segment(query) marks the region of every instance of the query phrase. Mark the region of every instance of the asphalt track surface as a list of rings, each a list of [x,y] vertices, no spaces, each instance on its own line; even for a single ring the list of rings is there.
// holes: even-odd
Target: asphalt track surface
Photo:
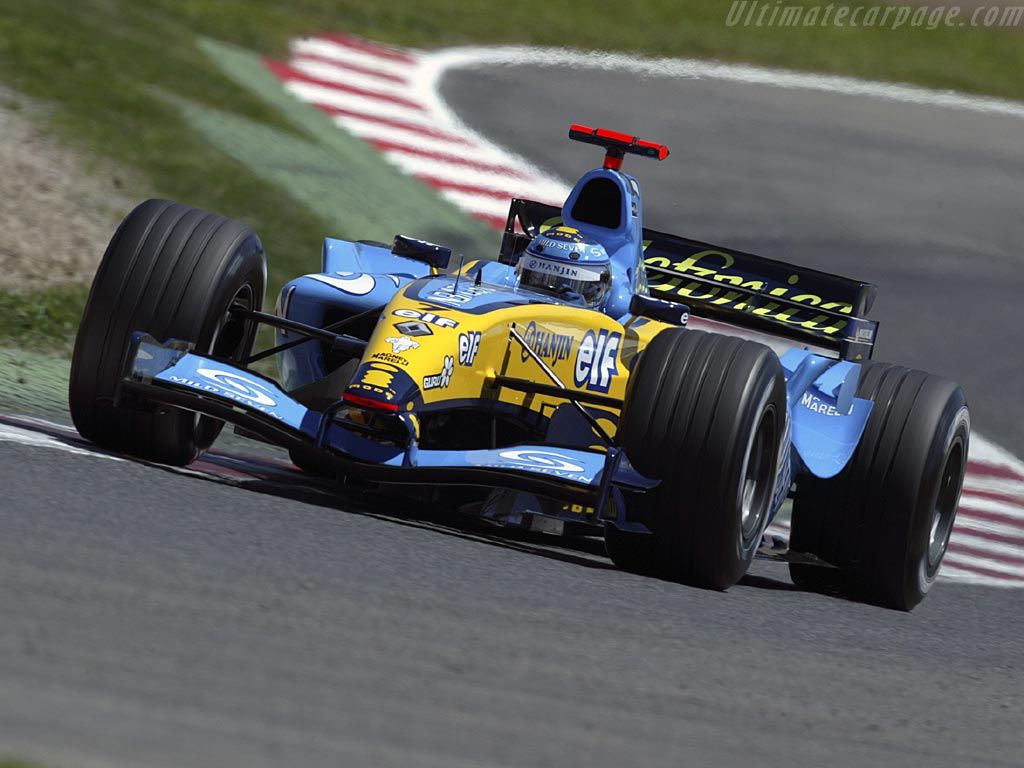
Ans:
[[[1024,765],[1024,591],[942,584],[910,615],[796,591],[779,565],[757,563],[746,581],[721,595],[616,572],[593,543],[500,534],[419,502],[333,495],[277,479],[222,482],[124,461],[0,441],[0,748],[65,766],[866,765]],[[1011,213],[1022,157],[1000,119],[945,115],[923,123],[901,107],[802,94],[774,94],[718,84],[622,83],[607,75],[512,71],[449,75],[445,93],[470,122],[568,177],[593,161],[593,150],[557,143],[537,149],[526,135],[561,135],[569,118],[633,128],[673,144],[674,156],[661,166],[630,160],[645,181],[649,224],[825,267],[858,259],[854,275],[881,282],[882,356],[921,365],[966,381],[981,429],[1020,454],[1020,405],[1006,394],[1020,364],[1004,351],[1021,340],[1006,300],[1020,281],[1011,258],[1022,224]],[[963,256],[989,266],[959,289]],[[955,193],[939,211],[926,206],[941,181]],[[982,390],[987,372],[1002,379],[997,391]],[[914,167],[920,191],[897,170]]]
[[[724,594],[693,590],[615,571],[592,544],[554,547],[546,537],[499,536],[446,512],[373,498],[336,500],[280,482],[256,482],[248,489],[172,473],[159,467],[0,443],[0,472],[5,498],[0,515],[0,570],[4,652],[0,656],[0,733],[4,747],[63,765],[168,766],[372,765],[376,766],[555,765],[1014,765],[1024,756],[1020,634],[1024,592],[942,584],[915,613],[905,615],[792,590],[776,564],[758,564],[745,582]]]

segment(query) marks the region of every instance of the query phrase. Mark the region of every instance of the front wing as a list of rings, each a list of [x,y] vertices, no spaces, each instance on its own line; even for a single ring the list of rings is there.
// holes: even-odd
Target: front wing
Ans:
[[[271,380],[227,362],[194,354],[187,343],[175,341],[160,343],[148,335],[137,333],[132,339],[121,396],[135,396],[144,403],[160,403],[206,414],[235,424],[288,449],[317,449],[336,463],[339,474],[350,473],[378,482],[399,483],[469,485],[521,490],[593,507],[600,518],[612,487],[643,492],[658,484],[633,470],[621,450],[595,451],[539,444],[475,450],[420,450],[410,420],[409,441],[405,446],[388,445],[352,432],[333,420],[333,410],[317,411],[298,403]]]

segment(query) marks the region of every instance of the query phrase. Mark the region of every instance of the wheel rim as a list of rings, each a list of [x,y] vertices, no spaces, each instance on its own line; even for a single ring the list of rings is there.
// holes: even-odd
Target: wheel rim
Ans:
[[[748,447],[743,466],[742,481],[740,487],[740,528],[744,548],[749,547],[760,533],[767,513],[771,495],[774,465],[773,457],[774,441],[774,411],[768,408],[763,414]]]
[[[932,513],[927,552],[928,575],[934,575],[946,551],[955,518],[957,505],[964,473],[963,441],[958,438],[948,453],[940,480],[939,487]]]

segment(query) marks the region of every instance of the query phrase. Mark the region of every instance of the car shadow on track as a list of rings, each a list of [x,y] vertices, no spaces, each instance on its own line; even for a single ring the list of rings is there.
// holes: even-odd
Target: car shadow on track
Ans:
[[[233,484],[252,491],[276,496],[408,527],[435,532],[487,545],[597,570],[619,571],[606,556],[603,539],[594,535],[557,535],[498,525],[474,515],[455,511],[459,504],[441,502],[425,503],[399,491],[340,487],[333,481],[311,476],[293,467],[289,467],[287,480],[267,478]],[[738,582],[738,586],[766,590],[799,592],[804,590],[787,580],[780,580],[761,575],[747,574]],[[385,504],[388,512],[380,511]],[[215,482],[218,477],[208,477]]]
[[[273,494],[296,501],[331,507],[341,511],[404,526],[426,530],[522,553],[598,570],[619,571],[606,556],[603,539],[597,536],[561,536],[496,525],[480,518],[452,511],[451,505],[412,503],[409,499],[393,494],[368,490],[349,493],[321,480],[304,487],[282,486],[260,482],[245,487],[256,492]],[[738,586],[765,590],[799,592],[804,590],[790,582],[761,575],[747,574],[738,582]],[[378,511],[382,502],[393,504],[388,513]]]
[[[407,527],[421,529],[522,553],[529,554],[597,570],[616,570],[605,554],[602,539],[591,536],[558,536],[496,525],[480,518],[455,511],[452,504],[440,502],[425,503],[396,493],[367,489],[340,488],[330,481],[305,478],[300,485],[270,480],[258,480],[236,484],[248,490],[276,496]],[[388,512],[380,511],[386,505]]]

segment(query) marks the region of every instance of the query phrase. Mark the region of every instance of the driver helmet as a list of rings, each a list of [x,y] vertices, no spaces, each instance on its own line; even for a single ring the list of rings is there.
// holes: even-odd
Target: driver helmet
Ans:
[[[578,300],[591,309],[600,306],[608,292],[611,282],[610,260],[603,246],[571,227],[559,226],[548,230],[532,239],[516,266],[519,286],[555,296],[560,299]]]

